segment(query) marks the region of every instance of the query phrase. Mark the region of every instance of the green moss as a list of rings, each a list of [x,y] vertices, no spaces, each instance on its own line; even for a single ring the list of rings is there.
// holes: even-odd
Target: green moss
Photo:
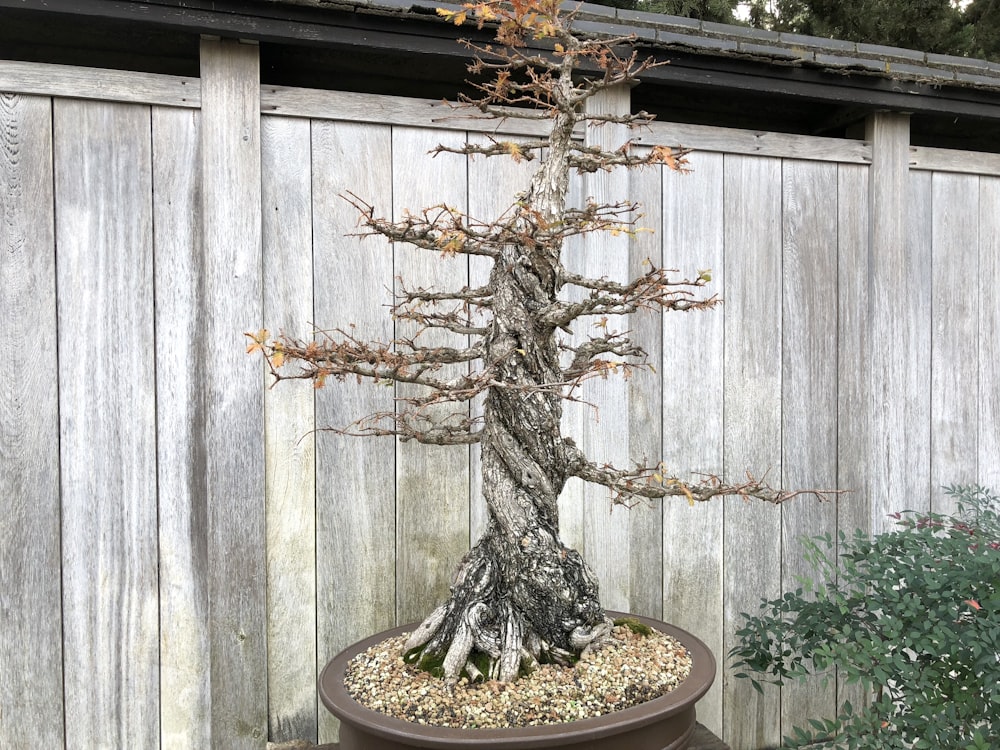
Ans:
[[[630,629],[633,633],[647,637],[653,634],[653,630],[648,626],[640,622],[638,619],[630,617],[625,617],[614,620],[614,626],[624,626]]]

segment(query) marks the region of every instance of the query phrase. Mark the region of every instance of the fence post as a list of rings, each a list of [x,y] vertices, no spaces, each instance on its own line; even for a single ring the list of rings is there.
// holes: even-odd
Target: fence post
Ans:
[[[206,466],[209,621],[208,627],[211,656],[211,685],[212,747],[230,750],[263,749],[267,736],[266,594],[263,417],[263,378],[260,360],[246,356],[243,332],[259,330],[262,321],[261,180],[259,52],[257,46],[234,41],[204,39],[201,44],[202,111],[202,185],[204,317],[203,334]]]
[[[869,183],[869,352],[870,376],[869,467],[869,507],[873,534],[889,528],[888,514],[902,504],[918,509],[928,503],[929,461],[926,452],[929,443],[929,364],[930,332],[929,299],[921,295],[922,277],[926,283],[929,266],[921,259],[921,244],[910,230],[914,217],[910,217],[909,116],[901,113],[879,112],[870,116],[866,123],[866,139],[872,143],[872,164]]]

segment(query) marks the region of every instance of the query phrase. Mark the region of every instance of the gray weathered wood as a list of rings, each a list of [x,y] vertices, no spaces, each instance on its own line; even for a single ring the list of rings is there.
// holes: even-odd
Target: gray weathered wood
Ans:
[[[630,316],[628,325],[632,339],[646,351],[647,362],[653,369],[640,369],[626,383],[628,405],[628,443],[631,459],[651,465],[663,459],[662,391],[663,387],[663,370],[661,365],[662,317],[659,311],[644,311]],[[629,574],[630,610],[634,613],[660,619],[663,612],[663,568],[662,501],[639,503],[628,511],[630,547]],[[641,230],[630,238],[628,253],[628,276],[635,279],[650,270],[650,263],[661,266],[664,237],[660,223],[662,208],[662,175],[659,167],[629,172],[629,198],[640,204],[638,224]]]
[[[244,333],[262,328],[259,62],[257,46],[228,41],[202,40],[202,207],[204,226],[202,269],[206,303],[203,321],[203,339],[213,348],[204,379],[207,513],[210,609],[212,746],[232,750],[263,748],[267,733],[266,588],[263,424],[263,366],[259,359],[246,356]]]
[[[977,350],[979,363],[978,446],[978,481],[1000,493],[1000,432],[997,428],[1000,423],[1000,306],[996,302],[996,290],[1000,288],[1000,178],[981,178],[980,183],[979,224],[979,333]]]
[[[838,281],[837,432],[837,487],[851,491],[837,500],[837,531],[852,536],[857,528],[868,534],[872,525],[868,486],[869,478],[869,365],[869,255],[868,168],[857,165],[838,165]],[[858,684],[847,685],[845,679],[839,679],[837,687],[838,708],[846,701],[859,706],[866,699]]]
[[[651,123],[649,130],[637,134],[636,143],[680,145],[699,151],[712,151],[733,154],[785,157],[845,163],[871,163],[871,145],[864,141],[717,127],[663,122]]]
[[[778,482],[781,476],[781,294],[781,219],[781,162],[774,158],[725,156],[725,254],[724,449],[725,472],[737,481],[748,470]],[[726,501],[724,528],[725,602],[724,653],[733,646],[741,612],[756,613],[761,597],[774,598],[780,593],[781,537],[781,510],[755,501],[731,498]],[[724,739],[736,750],[754,750],[778,743],[780,711],[777,690],[758,694],[746,680],[736,680],[729,671],[724,674]]]
[[[120,71],[107,68],[96,68],[6,60],[0,60],[0,90],[30,94],[133,103],[158,104],[195,109],[200,106],[200,79],[132,71]]]
[[[584,545],[581,551],[600,581],[601,602],[605,607],[620,611],[631,611],[630,573],[631,547],[629,509],[610,505],[608,488],[589,484],[583,490],[584,514]],[[628,444],[629,428],[628,384],[621,376],[611,376],[587,380],[576,392],[591,407],[588,419],[577,443],[592,461],[628,467],[630,460],[643,458],[632,455]],[[584,235],[582,269],[586,276],[627,282],[629,269],[629,240],[626,234],[615,236],[608,232],[597,232]],[[582,178],[584,196],[598,204],[613,204],[629,199],[629,176],[626,170],[599,171]],[[610,124],[588,124],[585,134],[585,144],[613,151],[626,142],[631,134],[625,126]],[[601,113],[629,111],[629,89],[623,86],[601,92],[587,101],[588,112]],[[607,319],[583,318],[574,323],[585,339],[611,332],[626,332],[632,322],[624,316],[608,316]]]
[[[1000,154],[917,146],[910,146],[910,169],[927,170],[941,172],[951,172],[972,175],[981,175],[1000,176]]]
[[[56,354],[56,273],[53,228],[51,103],[47,98],[0,94],[0,314],[9,351],[0,398],[0,490],[5,506],[0,522],[0,665],[0,747],[63,746],[62,634],[61,627],[58,369]]]
[[[297,381],[264,391],[265,490],[267,542],[268,719],[270,741],[317,737],[316,677],[316,527],[314,411],[314,390],[309,382]],[[267,117],[261,123],[261,166],[266,178],[262,186],[262,229],[265,326],[304,340],[312,334],[313,300],[311,129],[309,120]]]
[[[401,622],[420,620],[447,596],[449,580],[458,562],[469,548],[469,450],[463,446],[430,446],[410,442],[397,445],[396,463],[397,617]],[[409,128],[394,128],[392,143],[393,216],[402,217],[407,210],[417,215],[424,208],[439,204],[467,208],[467,178],[465,157],[443,154],[435,158],[428,152],[443,142],[460,147],[465,135]],[[395,275],[411,288],[459,289],[468,283],[468,266],[464,256],[448,259],[423,249],[397,245],[395,249]],[[466,337],[447,336],[432,330],[420,335],[421,344],[466,345]],[[412,324],[397,322],[395,336],[412,336],[415,330]],[[440,413],[449,414],[457,409],[447,404]],[[408,389],[398,386],[402,394]]]
[[[149,107],[65,100],[54,102],[55,181],[59,353],[61,470],[65,720],[74,744],[98,749],[159,744],[159,705],[155,385],[154,374],[150,116]]]
[[[357,438],[326,432],[318,436],[316,477],[317,517],[317,636],[319,669],[348,644],[395,625],[396,592],[395,495],[394,475],[395,447],[392,438]],[[357,232],[357,211],[339,196],[349,190],[389,215],[392,197],[390,127],[316,121],[312,126],[313,177],[312,182],[313,250],[316,325],[352,329],[364,340],[391,341],[394,328],[386,306],[392,303],[392,249],[381,237],[360,238],[347,235]],[[344,428],[365,415],[393,410],[393,389],[349,380],[343,383],[329,382],[316,397],[316,422],[318,427]],[[331,740],[337,735],[337,723],[325,708],[320,707],[320,741]]]
[[[873,160],[869,185],[870,236],[870,350],[871,362],[869,483],[873,533],[889,527],[888,513],[907,508],[927,507],[929,476],[927,449],[929,442],[929,294],[922,294],[925,286],[929,292],[930,234],[929,173],[909,173],[909,119],[903,115],[881,113],[871,116],[867,123],[867,139],[873,143]],[[918,189],[925,182],[927,190]],[[926,241],[920,234],[927,231]]]
[[[724,388],[723,358],[725,305],[712,311],[662,316],[662,357],[658,369],[662,379],[663,458],[667,471],[686,481],[723,474]],[[724,499],[691,507],[682,497],[663,501],[663,617],[700,637],[717,657],[716,682],[698,706],[699,720],[719,735],[723,728],[723,572],[726,558],[723,546]],[[700,151],[690,157],[690,172],[685,174],[664,170],[662,226],[663,263],[685,275],[709,269],[713,280],[704,292],[718,295],[725,289],[723,179],[723,155]]]
[[[782,230],[783,235],[782,332],[782,487],[836,488],[837,481],[837,306],[838,217],[837,204],[828,198],[837,194],[838,165],[787,159],[783,161]],[[804,579],[817,580],[816,571],[802,559],[802,539],[825,533],[836,536],[836,505],[805,496],[782,506],[781,591],[795,591]],[[790,683],[781,690],[782,734],[788,734],[811,717],[836,715],[836,682],[825,675],[803,683]]]
[[[156,302],[156,335],[157,483],[159,502],[161,747],[167,750],[211,746],[210,661],[207,532],[207,500],[205,484],[206,451],[204,435],[206,405],[202,393],[205,364],[191,355],[191,344],[202,336],[202,312],[207,304],[201,280],[200,115],[197,111],[158,107],[153,109],[154,254]]]
[[[941,490],[944,485],[974,483],[977,478],[978,445],[979,369],[976,353],[979,336],[979,306],[982,302],[974,283],[979,277],[979,256],[980,180],[978,176],[936,173],[932,177],[933,221],[931,243],[933,277],[932,292],[930,471],[931,510],[948,514],[956,510],[955,503]],[[986,304],[997,304],[986,299]]]
[[[440,130],[480,130],[486,132],[536,136],[547,132],[547,123],[538,121],[511,119],[504,122],[497,128],[497,121],[486,118],[475,108],[458,108],[452,103],[435,100],[351,92],[266,85],[261,90],[262,113],[266,114],[429,128]]]

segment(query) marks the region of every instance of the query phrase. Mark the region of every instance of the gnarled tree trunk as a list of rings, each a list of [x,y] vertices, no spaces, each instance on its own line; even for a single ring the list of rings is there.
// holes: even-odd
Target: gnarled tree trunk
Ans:
[[[569,476],[567,444],[560,431],[563,374],[554,327],[541,324],[538,313],[556,301],[562,269],[559,244],[531,243],[505,246],[494,262],[489,285],[492,293],[492,317],[485,343],[485,360],[496,366],[496,384],[487,391],[481,447],[482,486],[490,517],[486,532],[458,567],[449,600],[435,611],[408,640],[408,650],[423,646],[425,656],[444,656],[444,676],[454,681],[463,671],[475,678],[479,670],[469,658],[476,652],[489,656],[491,677],[507,680],[515,678],[521,666],[539,659],[566,661],[586,648],[599,645],[611,628],[599,601],[597,579],[579,553],[565,546],[559,537],[558,498]],[[566,160],[575,119],[571,113],[557,116],[550,138],[550,156],[535,175],[530,188],[532,209],[543,225],[556,223],[565,210],[568,176]]]

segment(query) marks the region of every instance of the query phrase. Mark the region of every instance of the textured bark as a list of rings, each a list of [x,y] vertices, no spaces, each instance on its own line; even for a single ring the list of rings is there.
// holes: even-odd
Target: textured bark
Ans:
[[[561,242],[504,246],[494,263],[489,284],[494,311],[485,340],[486,361],[496,363],[496,384],[487,391],[481,448],[482,484],[490,519],[485,534],[458,567],[449,601],[437,609],[409,639],[408,650],[423,646],[425,656],[443,656],[445,678],[454,680],[464,671],[473,678],[479,671],[470,658],[476,652],[489,658],[490,677],[508,681],[537,660],[567,661],[583,650],[601,645],[611,626],[599,601],[597,579],[581,556],[560,541],[557,499],[568,478],[567,450],[560,432],[563,375],[554,327],[541,322],[540,313],[556,301],[563,269],[560,260]],[[550,138],[550,157],[535,174],[529,189],[532,210],[546,223],[555,223],[564,212],[569,179],[567,160],[575,118],[570,114],[556,116]],[[568,71],[563,84],[570,86]]]

